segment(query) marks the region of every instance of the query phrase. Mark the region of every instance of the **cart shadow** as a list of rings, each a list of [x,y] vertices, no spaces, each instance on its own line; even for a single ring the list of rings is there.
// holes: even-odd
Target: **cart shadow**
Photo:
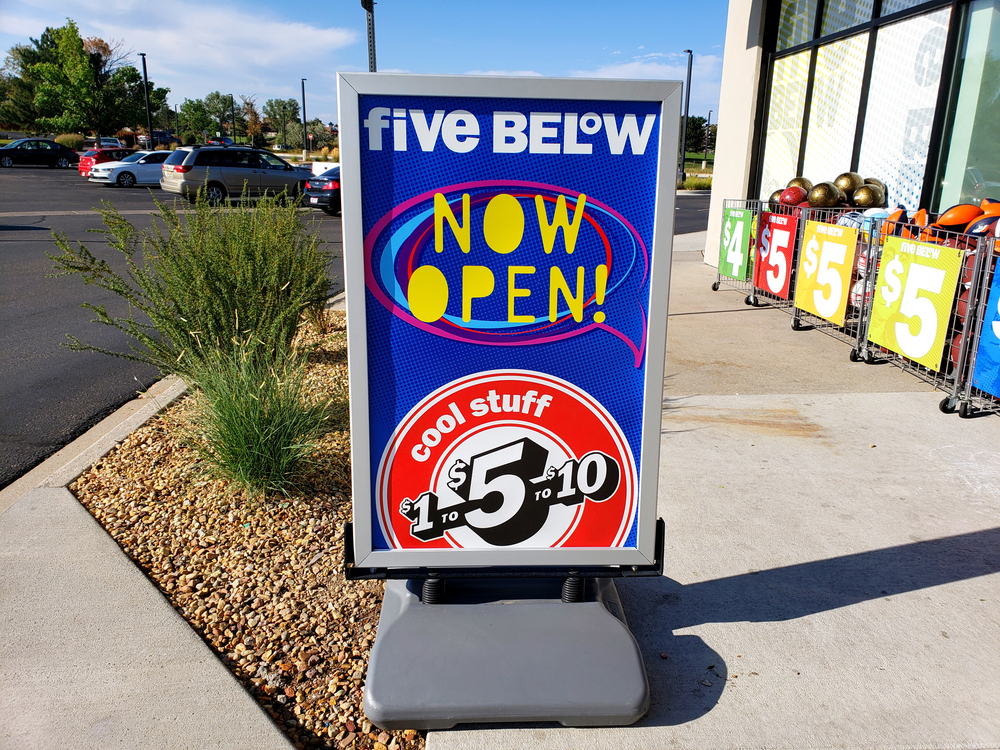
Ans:
[[[666,577],[621,579],[618,587],[629,623],[643,655],[651,688],[651,707],[640,726],[672,726],[689,722],[711,711],[720,698],[730,673],[721,656],[696,635],[674,635],[679,630],[709,623],[783,622],[868,601],[1000,572],[1000,527],[986,530],[734,576],[684,585]]]
[[[32,230],[41,231],[50,231],[49,227],[34,225],[14,225],[0,224],[0,232],[11,231],[28,231]]]

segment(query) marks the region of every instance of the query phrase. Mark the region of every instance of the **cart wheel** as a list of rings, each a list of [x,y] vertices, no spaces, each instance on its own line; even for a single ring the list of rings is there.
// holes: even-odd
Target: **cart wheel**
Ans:
[[[871,350],[865,351],[864,359],[865,364],[873,364],[875,360],[874,355]]]
[[[753,297],[752,295],[748,295],[744,300],[745,304],[749,306],[753,305]]]
[[[851,349],[849,353],[849,358],[851,362],[858,362],[860,358],[859,357],[858,353],[855,349]]]
[[[720,283],[717,281],[711,285],[712,292],[713,291],[717,292],[718,291],[720,287]]]
[[[969,407],[969,403],[963,401],[959,407],[959,416],[964,419],[968,419],[971,415],[971,411]]]
[[[793,317],[791,320],[791,326],[792,330],[797,331],[801,329],[801,324],[798,318]]]
[[[946,397],[940,402],[939,406],[940,412],[947,414],[951,414],[955,412],[956,408],[956,400],[950,397]]]

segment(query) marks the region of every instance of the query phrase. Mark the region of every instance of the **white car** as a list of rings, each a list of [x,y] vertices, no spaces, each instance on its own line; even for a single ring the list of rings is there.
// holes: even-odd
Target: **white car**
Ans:
[[[101,137],[96,147],[103,148],[123,148],[123,145],[118,138],[106,137]]]
[[[171,151],[138,151],[126,157],[120,161],[101,163],[91,168],[88,181],[108,185],[116,185],[120,187],[132,187],[138,185],[158,185],[162,175],[163,162],[170,156]]]

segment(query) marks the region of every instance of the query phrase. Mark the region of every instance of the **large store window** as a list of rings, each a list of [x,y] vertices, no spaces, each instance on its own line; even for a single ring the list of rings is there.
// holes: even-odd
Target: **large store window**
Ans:
[[[831,180],[849,169],[886,182],[890,201],[915,209],[931,197],[923,192],[931,183],[927,177],[947,155],[948,170],[941,176],[943,202],[957,202],[958,196],[1000,189],[1000,19],[1000,0],[970,0],[959,94],[952,95],[954,138],[944,122],[942,75],[949,81],[957,36],[953,27],[952,3],[941,0],[781,0],[774,17],[774,54],[763,137],[763,152],[756,163],[761,199],[799,174],[815,182]],[[939,153],[942,137],[947,148]]]
[[[862,175],[877,177],[886,183],[890,204],[901,203],[911,208],[917,207],[920,201],[941,75],[942,65],[951,10],[947,8],[883,27],[878,34],[858,169]]]
[[[820,35],[824,36],[848,29],[871,20],[873,9],[873,0],[827,0],[824,7],[822,24]]]
[[[770,112],[766,139],[768,147],[765,153],[762,170],[762,196],[767,196],[774,190],[785,185],[797,168],[802,126],[802,116],[809,70],[810,53],[807,51],[780,59],[775,64],[772,83]]]
[[[924,0],[882,0],[880,16],[884,17],[902,11],[907,10],[921,4]]]
[[[776,46],[778,51],[786,49],[810,41],[813,37],[817,5],[816,0],[782,0]]]
[[[802,173],[814,182],[834,179],[851,167],[855,134],[868,42],[868,34],[858,35],[818,48],[812,100],[808,122],[807,139]]]
[[[941,175],[937,182],[936,207],[945,208],[958,202],[979,201],[985,197],[1000,198],[1000,2],[996,0],[974,0],[970,5],[963,33],[963,41],[956,73],[956,86],[951,98],[950,127],[943,144]]]

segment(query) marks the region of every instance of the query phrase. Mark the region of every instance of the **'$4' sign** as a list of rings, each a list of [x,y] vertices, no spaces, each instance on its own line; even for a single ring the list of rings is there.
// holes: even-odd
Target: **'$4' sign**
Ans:
[[[742,281],[747,278],[750,237],[750,227],[752,220],[751,211],[744,209],[737,209],[725,208],[724,213],[723,235],[720,247],[719,270],[721,275]]]
[[[806,225],[803,238],[804,246],[799,262],[799,272],[794,302],[795,306],[838,325],[843,325],[847,306],[847,292],[850,284],[857,240],[857,229],[809,221]]]

